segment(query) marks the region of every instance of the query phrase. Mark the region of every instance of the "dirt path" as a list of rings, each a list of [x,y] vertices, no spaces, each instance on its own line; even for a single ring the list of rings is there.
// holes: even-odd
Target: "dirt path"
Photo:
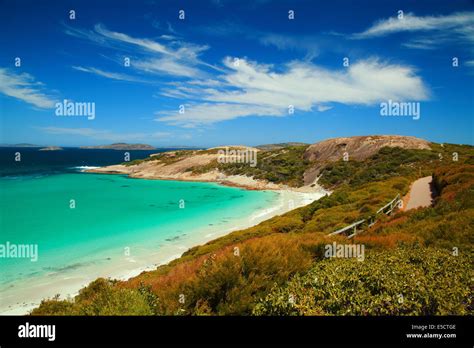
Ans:
[[[417,208],[422,207],[426,207],[431,205],[433,200],[432,179],[431,175],[423,178],[421,178],[415,181],[412,185],[408,194],[403,198],[404,204],[404,210],[408,210]]]

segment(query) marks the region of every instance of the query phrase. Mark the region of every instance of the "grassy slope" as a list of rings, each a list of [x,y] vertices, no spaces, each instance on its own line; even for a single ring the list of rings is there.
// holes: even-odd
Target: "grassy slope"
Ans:
[[[228,315],[307,314],[389,314],[472,314],[472,264],[467,261],[473,252],[474,212],[474,152],[472,147],[453,145],[441,146],[434,144],[433,151],[419,150],[384,149],[366,161],[359,163],[341,161],[328,166],[323,173],[322,181],[334,188],[333,194],[311,204],[271,219],[251,228],[233,233],[188,251],[180,258],[151,272],[146,272],[126,282],[116,282],[100,278],[83,289],[73,301],[45,300],[32,314],[80,315],[139,314],[201,315],[210,314]],[[362,262],[344,259],[323,259],[324,245],[336,241],[347,244],[345,237],[326,237],[327,233],[371,214],[398,193],[405,194],[412,180],[433,173],[440,195],[433,207],[397,213],[389,217],[383,217],[368,231],[355,238],[355,242],[366,246],[366,260]],[[453,152],[459,153],[459,161],[452,161]],[[458,248],[459,256],[453,256],[452,248]]]

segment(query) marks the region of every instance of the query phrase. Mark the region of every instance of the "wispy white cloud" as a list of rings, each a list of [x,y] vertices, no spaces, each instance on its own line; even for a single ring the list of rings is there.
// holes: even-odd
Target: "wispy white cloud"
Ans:
[[[45,91],[44,84],[35,80],[33,76],[27,73],[15,73],[10,69],[0,68],[0,93],[23,101],[36,107],[45,109],[54,107],[56,99],[50,95]]]
[[[470,72],[469,70],[470,75],[474,74],[474,59],[470,59],[472,60],[468,60],[464,62],[464,65],[469,68]]]
[[[181,126],[185,128],[191,128],[202,125],[215,123],[220,121],[231,120],[239,117],[252,116],[284,116],[285,109],[270,106],[249,104],[229,103],[197,103],[189,105],[186,105],[186,111],[182,114],[175,112],[171,113],[166,111],[158,112],[156,116],[159,116],[158,121],[164,121],[172,125]]]
[[[74,28],[66,26],[65,33],[72,36],[86,40],[104,47],[108,47],[117,49],[127,53],[130,57],[134,57],[131,61],[131,68],[136,70],[141,73],[168,75],[179,77],[195,78],[197,77],[201,78],[207,75],[206,70],[211,69],[215,70],[215,67],[201,60],[199,56],[210,47],[206,45],[199,45],[183,41],[175,36],[166,34],[161,36],[156,40],[145,38],[139,38],[123,33],[109,30],[103,24],[96,24],[93,30],[89,30]],[[117,79],[117,73],[99,73],[99,69],[95,69],[97,74],[108,78]],[[89,73],[94,68],[89,68]]]
[[[428,100],[429,90],[412,67],[385,63],[375,59],[364,60],[353,64],[348,69],[338,70],[330,70],[307,62],[295,61],[287,64],[285,72],[276,72],[271,65],[264,65],[241,59],[237,67],[231,58],[226,58],[223,65],[230,71],[220,76],[221,85],[213,88],[185,84],[162,90],[167,96],[189,100],[184,113],[164,111],[157,112],[158,120],[176,125],[193,126],[248,116],[288,116],[288,108],[291,104],[297,110],[308,112],[315,107],[320,111],[326,111],[332,102],[353,105],[371,105],[384,100]]]
[[[84,137],[102,141],[117,142],[144,141],[152,141],[163,140],[170,137],[171,133],[166,132],[138,133],[119,133],[108,130],[101,130],[90,128],[75,128],[53,127],[37,127],[42,131],[48,134],[57,135],[66,135]]]
[[[395,33],[410,32],[417,35],[402,44],[405,47],[413,49],[421,49],[425,50],[438,49],[450,44],[464,45],[474,53],[474,12],[459,12],[448,15],[440,16],[417,16],[412,13],[404,14],[403,18],[393,17],[386,19],[380,20],[364,31],[359,33],[353,34],[350,38],[357,39],[364,39],[387,36]]]
[[[179,39],[175,36],[166,34],[164,34],[160,36],[160,39],[169,40],[175,40]]]
[[[133,66],[138,69],[142,71],[157,74],[164,74],[182,77],[197,78],[195,77],[201,76],[201,71],[195,67],[191,66],[184,65],[180,63],[173,59],[167,58],[159,58],[157,59],[139,60],[133,62]]]
[[[362,38],[379,37],[395,33],[400,32],[431,31],[435,31],[452,30],[461,33],[464,26],[472,26],[474,23],[474,12],[464,12],[441,16],[417,16],[412,13],[403,14],[403,18],[393,17],[386,19],[380,20],[375,23],[369,28],[362,32],[354,34],[352,37],[362,39]]]
[[[167,46],[158,42],[151,40],[147,39],[135,38],[126,34],[117,32],[111,31],[101,24],[95,24],[94,29],[97,34],[102,36],[105,40],[109,39],[114,41],[118,43],[124,43],[132,45],[152,52],[169,55],[174,55],[173,51],[169,50]]]
[[[419,38],[414,38],[410,40],[407,42],[402,43],[402,46],[415,49],[431,50],[435,49],[440,45],[447,42],[446,38],[436,37],[438,38],[428,37],[421,37]]]
[[[320,112],[322,112],[332,109],[332,106],[320,105],[318,105],[317,110]]]
[[[147,82],[147,81],[140,79],[134,77],[126,74],[110,72],[95,68],[91,67],[73,66],[72,68],[79,71],[86,72],[93,74],[111,79],[123,81],[136,82]]]

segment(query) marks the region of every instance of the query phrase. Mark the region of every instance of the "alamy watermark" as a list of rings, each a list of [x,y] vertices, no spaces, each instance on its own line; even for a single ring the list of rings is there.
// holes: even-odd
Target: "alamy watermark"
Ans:
[[[95,102],[72,102],[65,99],[60,104],[59,102],[55,104],[55,112],[56,116],[86,116],[90,120],[95,119]]]
[[[223,149],[218,150],[218,163],[224,164],[229,163],[248,163],[251,167],[255,167],[257,163],[257,150],[252,148],[238,149],[231,148],[230,150],[228,146]]]
[[[50,341],[55,341],[55,324],[46,324],[42,325],[36,324],[31,324],[27,321],[24,325],[19,325],[18,330],[18,338],[46,338]]]
[[[365,246],[362,244],[337,244],[336,242],[332,242],[334,243],[325,245],[325,252],[324,256],[327,258],[357,258],[358,261],[364,261],[365,257]]]
[[[0,244],[0,258],[29,258],[31,262],[36,262],[38,259],[38,244],[17,244],[11,243],[8,241],[4,244]]]
[[[421,110],[419,102],[399,102],[388,100],[389,101],[380,103],[380,116],[408,116],[413,118],[413,120],[418,120],[421,115]]]

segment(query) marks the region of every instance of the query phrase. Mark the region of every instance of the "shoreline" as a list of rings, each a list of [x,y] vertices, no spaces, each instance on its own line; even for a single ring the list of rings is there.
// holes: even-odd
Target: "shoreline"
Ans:
[[[75,271],[65,277],[63,273],[50,274],[33,279],[21,280],[14,285],[3,289],[0,315],[24,315],[39,305],[42,299],[50,298],[59,293],[61,299],[74,297],[81,289],[92,281],[100,277],[124,280],[134,277],[145,271],[150,271],[179,257],[188,249],[208,242],[233,232],[254,226],[277,215],[280,215],[308,204],[322,197],[329,192],[318,187],[310,190],[304,189],[299,191],[280,186],[278,189],[250,188],[250,189],[272,191],[278,194],[278,198],[270,205],[256,211],[250,216],[240,218],[222,225],[216,224],[196,229],[187,234],[186,238],[179,238],[162,246],[148,250],[142,255],[138,254],[128,258],[115,260],[111,264],[100,259],[101,265],[95,264]],[[249,189],[240,185],[233,186],[223,182],[213,182],[225,186],[231,186],[243,189]],[[191,180],[177,180],[173,178],[161,179],[153,178],[153,180],[166,180],[187,181]],[[45,277],[49,279],[45,283]],[[142,263],[139,267],[137,263]],[[106,174],[102,172],[98,174]]]
[[[319,185],[316,181],[309,185],[298,187],[292,187],[287,185],[272,183],[264,180],[254,179],[250,177],[242,175],[232,175],[228,176],[217,171],[213,171],[202,174],[189,174],[185,173],[181,175],[170,175],[166,176],[158,175],[137,175],[141,173],[126,169],[129,167],[121,165],[114,165],[103,167],[95,167],[82,170],[83,173],[117,175],[125,175],[130,178],[137,179],[154,180],[173,181],[194,182],[213,183],[225,186],[239,188],[247,190],[291,191],[301,193],[317,193],[328,194],[332,193]],[[106,169],[114,167],[116,169]]]

